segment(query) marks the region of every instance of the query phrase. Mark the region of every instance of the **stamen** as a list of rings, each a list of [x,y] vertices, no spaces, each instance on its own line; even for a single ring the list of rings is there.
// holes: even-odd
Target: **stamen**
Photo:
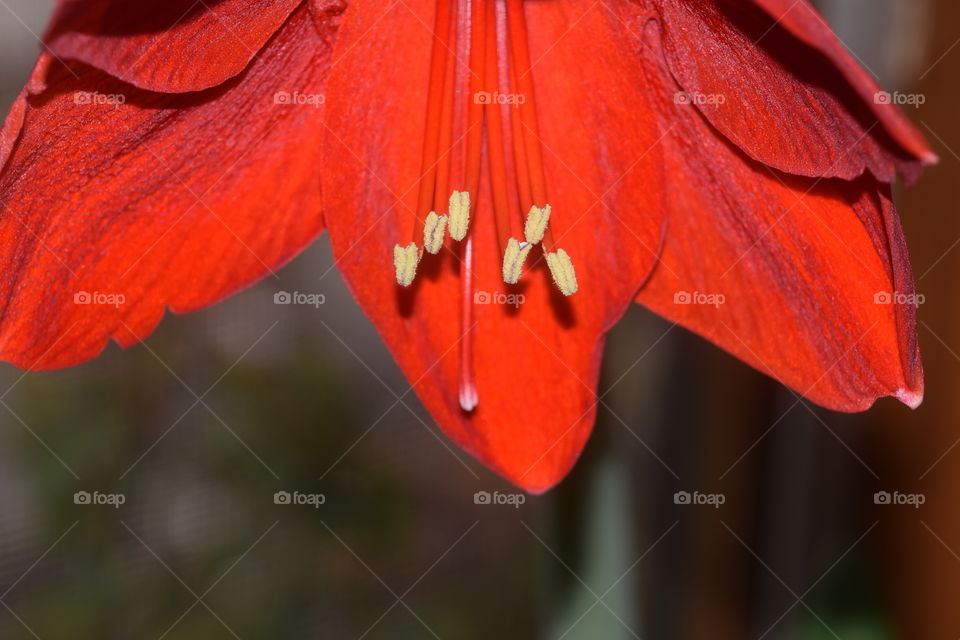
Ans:
[[[578,287],[571,259],[565,251],[557,248],[550,225],[551,208],[547,201],[547,193],[534,87],[532,80],[527,29],[523,5],[523,0],[506,0],[510,31],[511,55],[516,67],[515,72],[519,90],[525,99],[519,108],[519,120],[523,130],[521,138],[525,147],[531,191],[533,202],[525,229],[525,237],[530,242],[542,242],[548,263],[555,282],[563,294],[569,296],[576,292]]]
[[[468,229],[470,218],[471,199],[469,191],[454,191],[449,198],[449,229],[451,237],[457,241],[462,241],[466,236]]]
[[[526,23],[522,0],[506,0],[511,47],[511,59],[516,67],[515,72],[519,93],[525,98],[518,108],[522,130],[520,138],[525,145],[533,204],[542,207],[546,206],[546,188],[534,87],[532,81]]]
[[[514,238],[510,238],[504,255],[502,267],[502,274],[504,282],[508,284],[516,284],[522,274],[523,266],[528,255],[533,245],[525,242],[521,243]]]
[[[533,205],[526,148],[524,138],[524,131],[521,121],[519,108],[511,108],[510,113],[511,127],[516,173],[516,181],[520,207],[522,211],[529,211]],[[517,80],[516,65],[512,51],[507,48],[510,61],[510,83],[513,92],[519,96],[523,95]],[[522,100],[526,101],[525,95]]]
[[[437,176],[437,159],[441,136],[441,118],[444,102],[452,11],[451,2],[438,2],[435,21],[424,140],[422,155],[421,176],[413,237],[413,242],[418,242],[423,235],[426,217],[432,209]]]
[[[510,61],[510,49],[506,10],[503,3],[497,3],[496,18],[497,49],[499,54],[498,75],[499,95],[497,100],[501,125],[501,135],[499,142],[503,147],[504,169],[504,183],[507,193],[507,216],[511,230],[510,237],[522,238],[523,221],[521,195],[518,182],[520,178],[516,152],[510,152],[523,147],[517,140],[516,136],[519,131],[513,126],[516,119],[517,91],[516,81]],[[497,140],[490,143],[495,145]]]
[[[551,252],[546,254],[546,260],[556,285],[565,296],[570,296],[577,292],[578,286],[574,267],[568,254],[562,249],[557,249],[556,252]]]
[[[440,118],[440,132],[438,142],[438,152],[437,167],[432,212],[440,211],[443,205],[447,205],[447,199],[450,192],[451,156],[454,124],[453,111],[455,92],[454,84],[456,68],[456,57],[448,51],[446,57],[446,65],[442,97],[442,104]],[[456,38],[457,0],[452,0],[450,4],[455,5],[451,17],[451,34],[448,39],[450,48],[456,48]],[[440,240],[442,246],[442,230]]]
[[[453,196],[451,196],[450,224],[452,237],[456,240],[461,240],[466,236],[472,207],[477,205],[479,190],[482,152],[484,107],[480,97],[485,90],[486,64],[486,0],[471,0],[470,79],[470,94],[468,102],[468,128],[467,132],[465,178],[465,191],[454,192],[459,198],[457,215],[454,214]]]
[[[442,248],[445,230],[447,226],[447,215],[439,215],[435,212],[431,211],[425,220],[424,237],[423,243],[426,251],[432,254],[437,254]]]
[[[532,206],[528,214],[524,229],[524,233],[526,241],[531,244],[536,244],[542,241],[546,232],[552,210],[550,205],[548,204],[542,208],[536,206]]]
[[[489,2],[487,14],[487,32],[485,78],[485,94],[487,98],[485,106],[485,113],[487,125],[488,159],[497,235],[501,252],[505,252],[511,236],[505,157],[504,151],[501,107],[494,98],[500,94],[500,88],[498,59],[496,2]]]
[[[412,242],[405,247],[396,244],[394,251],[394,261],[397,283],[402,286],[410,286],[415,278],[420,255],[420,253],[416,243]]]
[[[461,266],[461,330],[458,399],[463,412],[473,412],[479,401],[473,370],[474,293],[473,288],[473,248],[469,230],[479,198],[484,142],[497,239],[503,253],[501,273],[506,284],[518,284],[533,245],[541,244],[556,287],[567,297],[577,292],[578,282],[571,257],[554,241],[535,100],[523,0],[437,0],[432,47],[420,179],[412,242],[394,247],[394,265],[398,285],[411,286],[424,251],[435,255],[442,249],[446,231],[455,241],[464,241]]]

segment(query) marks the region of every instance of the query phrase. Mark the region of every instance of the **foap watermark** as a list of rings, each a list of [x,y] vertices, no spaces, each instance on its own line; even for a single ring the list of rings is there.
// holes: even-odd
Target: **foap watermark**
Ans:
[[[298,491],[289,492],[287,491],[279,491],[274,494],[273,500],[275,505],[309,506],[318,509],[322,505],[326,503],[326,496],[322,493],[302,493]]]
[[[522,493],[502,493],[498,491],[491,492],[485,491],[479,491],[474,494],[473,499],[475,505],[509,505],[518,508],[526,502],[526,495]]]
[[[74,93],[74,104],[79,105],[120,105],[125,104],[127,100],[125,94],[105,94],[97,92],[78,91]]]
[[[291,92],[281,91],[274,94],[273,100],[275,105],[311,106],[315,108],[319,108],[325,104],[326,100],[325,94],[303,93],[297,91]]]
[[[892,92],[880,91],[874,94],[874,103],[881,105],[887,105],[910,106],[917,108],[926,103],[926,98],[925,94],[912,94],[897,92]]]
[[[898,491],[889,492],[887,491],[879,491],[874,494],[873,502],[877,505],[911,506],[917,509],[926,502],[925,494],[919,493],[902,493]]]
[[[702,493],[698,491],[689,492],[687,491],[679,491],[674,494],[673,498],[674,504],[679,505],[711,506],[717,509],[726,502],[726,498],[724,494],[720,493]]]
[[[727,103],[727,98],[725,94],[709,94],[697,92],[691,92],[681,91],[674,94],[674,103],[680,105],[721,105]]]
[[[892,305],[892,304],[918,307],[925,303],[925,295],[916,293],[908,293],[897,292],[881,291],[874,294],[874,303],[878,305]]]
[[[474,294],[474,303],[480,305],[495,305],[512,306],[518,309],[525,301],[525,296],[522,294],[507,294],[499,292],[476,291]]]
[[[498,91],[493,92],[481,91],[474,94],[474,100],[475,104],[486,105],[509,105],[517,108],[526,103],[526,97],[524,94],[502,93]]]
[[[292,292],[283,291],[279,291],[274,294],[274,304],[281,305],[296,305],[311,306],[318,308],[325,303],[326,299],[324,294],[320,293],[309,293],[296,291]]]
[[[678,305],[702,305],[718,307],[726,303],[726,298],[724,294],[716,293],[678,291],[674,295],[674,303]]]
[[[74,293],[74,304],[81,305],[99,305],[112,306],[117,308],[125,304],[126,298],[124,294],[120,293],[113,293],[94,291],[95,292],[79,291]]]
[[[74,504],[85,506],[111,506],[117,509],[126,502],[126,496],[122,493],[102,493],[98,491],[89,492],[87,491],[78,491],[74,493],[73,500]]]

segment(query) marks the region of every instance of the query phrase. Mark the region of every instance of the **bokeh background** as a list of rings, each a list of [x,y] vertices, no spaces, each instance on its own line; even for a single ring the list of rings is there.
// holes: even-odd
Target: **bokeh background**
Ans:
[[[580,464],[559,488],[542,497],[522,496],[455,448],[435,427],[340,281],[323,238],[279,274],[207,311],[166,318],[146,344],[124,351],[113,346],[94,362],[67,371],[28,374],[0,366],[0,639],[416,638],[729,639],[956,640],[960,635],[960,321],[956,283],[960,277],[960,88],[960,5],[954,0],[828,0],[818,3],[849,48],[891,89],[925,96],[925,104],[908,112],[943,158],[914,189],[897,194],[922,294],[920,333],[927,373],[927,402],[915,413],[889,399],[865,415],[845,416],[820,410],[700,340],[636,307],[609,337],[597,428]],[[0,108],[5,112],[30,70],[52,1],[0,0]],[[321,307],[275,305],[278,290],[325,295]],[[675,504],[678,490],[723,496],[720,507]],[[478,491],[505,493],[520,505],[476,505]],[[876,504],[875,493],[915,495],[918,506]],[[295,495],[318,504],[277,504],[276,493]],[[83,504],[80,491],[100,499],[124,504]]]

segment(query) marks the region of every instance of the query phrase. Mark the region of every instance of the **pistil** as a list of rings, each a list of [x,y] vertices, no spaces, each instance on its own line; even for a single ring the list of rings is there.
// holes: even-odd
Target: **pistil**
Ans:
[[[447,60],[450,48],[451,23],[454,19],[451,2],[439,1],[437,5],[434,29],[435,34],[432,51],[424,140],[422,152],[421,174],[412,240],[407,246],[396,245],[394,251],[394,262],[397,282],[402,286],[409,286],[413,281],[422,252],[419,244],[428,245],[425,230],[428,216],[433,210],[434,196],[437,180],[437,160],[442,132],[441,120],[445,99],[445,81],[447,74]],[[437,230],[436,224],[432,232]]]

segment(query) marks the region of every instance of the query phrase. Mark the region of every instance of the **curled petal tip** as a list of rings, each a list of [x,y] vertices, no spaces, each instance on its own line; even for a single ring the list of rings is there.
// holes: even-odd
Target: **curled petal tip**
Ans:
[[[923,403],[923,393],[902,388],[897,390],[894,396],[904,404],[912,409],[916,409]]]

